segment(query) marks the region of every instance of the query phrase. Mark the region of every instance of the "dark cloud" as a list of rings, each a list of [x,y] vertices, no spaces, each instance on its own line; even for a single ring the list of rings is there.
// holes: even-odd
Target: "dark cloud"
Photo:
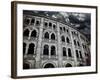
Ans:
[[[78,30],[88,37],[89,41],[90,39],[90,37],[91,33],[90,35],[91,26],[90,28],[91,24],[91,14],[87,13],[81,13],[73,12],[75,13],[69,12],[61,12],[47,11],[30,11],[24,10],[23,13],[26,14],[35,15],[39,15],[52,18],[56,19],[57,21],[61,21],[65,23],[71,23],[69,24],[74,25],[72,26],[78,29]]]

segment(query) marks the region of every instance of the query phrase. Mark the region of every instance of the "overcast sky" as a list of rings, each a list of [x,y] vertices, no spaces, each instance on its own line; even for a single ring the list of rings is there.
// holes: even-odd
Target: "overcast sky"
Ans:
[[[60,12],[46,11],[30,11],[24,10],[24,14],[29,14],[34,15],[35,14],[45,16],[56,19],[63,22],[67,23],[71,23],[69,24],[74,25],[72,26],[76,28],[81,32],[85,34],[83,35],[86,35],[90,40],[90,34],[91,36],[90,32],[91,28],[91,14],[87,13],[81,13],[73,12],[75,13],[71,12]]]

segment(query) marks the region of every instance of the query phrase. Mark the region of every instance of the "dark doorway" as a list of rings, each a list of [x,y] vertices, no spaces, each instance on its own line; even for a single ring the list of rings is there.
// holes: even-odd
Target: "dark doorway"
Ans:
[[[54,65],[50,63],[49,63],[45,65],[44,68],[54,68]]]
[[[83,64],[79,64],[79,66],[85,66]]]
[[[67,63],[65,67],[72,67],[72,65],[68,63]]]
[[[29,64],[25,63],[23,65],[23,69],[29,69],[30,68]]]

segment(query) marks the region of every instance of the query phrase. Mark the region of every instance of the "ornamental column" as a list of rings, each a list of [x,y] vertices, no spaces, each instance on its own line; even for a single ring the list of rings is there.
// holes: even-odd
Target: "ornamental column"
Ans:
[[[74,58],[74,66],[77,66],[77,61],[76,52],[75,48],[73,35],[71,31],[71,28],[69,28],[69,32],[71,39],[72,47],[73,53],[72,51]]]
[[[39,35],[38,33],[39,36],[37,44],[36,57],[36,63],[35,67],[38,68],[40,68],[41,58],[42,51],[41,53],[42,45],[42,40],[43,28],[43,23],[44,25],[43,20],[45,19],[41,18],[41,23],[39,29]]]
[[[58,49],[58,67],[62,67],[62,63],[63,65],[62,60],[62,53],[61,44],[61,40],[60,31],[59,26],[60,28],[58,21],[57,23],[57,36],[58,40],[57,38],[58,42],[58,45],[57,43]]]

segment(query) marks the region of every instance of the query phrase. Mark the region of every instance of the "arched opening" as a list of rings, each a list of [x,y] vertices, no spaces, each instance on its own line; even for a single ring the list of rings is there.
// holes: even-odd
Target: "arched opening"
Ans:
[[[53,26],[54,30],[56,27],[56,25],[54,23]]]
[[[74,45],[76,45],[76,40],[74,40]]]
[[[67,31],[68,32],[69,32],[68,28]]]
[[[29,44],[28,53],[29,54],[33,55],[34,54],[34,50],[35,46],[34,43],[30,43],[32,44]]]
[[[23,43],[23,55],[25,55],[26,47],[26,43]]]
[[[48,25],[47,21],[46,23],[45,21],[44,26],[47,27]]]
[[[31,34],[31,37],[36,37],[37,35],[37,34],[36,30],[33,30]]]
[[[43,67],[46,68],[55,68],[55,67],[52,63],[48,63]]]
[[[30,65],[27,63],[23,63],[23,69],[30,69]]]
[[[52,23],[50,21],[49,26],[50,27],[52,27]]]
[[[32,17],[31,24],[34,24],[35,23],[35,19],[33,18]]]
[[[78,51],[77,49],[76,52],[76,57],[79,58]]]
[[[30,22],[30,20],[29,19],[25,19],[24,22],[24,23],[28,25]]]
[[[83,64],[79,64],[79,66],[85,66]]]
[[[40,25],[40,21],[36,21],[36,24],[37,26]]]
[[[55,34],[53,32],[51,35],[51,39],[54,40],[55,40]]]
[[[64,26],[63,28],[64,32],[66,30]]]
[[[66,53],[66,49],[67,48],[63,47],[63,56],[67,56]]]
[[[68,56],[71,57],[72,57],[71,49],[69,47],[68,49]]]
[[[67,67],[71,67],[73,66],[69,63],[68,63],[64,66]]]
[[[77,45],[80,46],[79,42],[77,40]]]
[[[47,31],[44,36],[45,39],[49,39],[49,33]]]
[[[56,55],[56,53],[55,46],[51,46],[51,55]]]
[[[49,46],[47,45],[44,46],[43,55],[49,55]]]
[[[81,52],[82,51],[79,51],[80,55],[80,58],[83,58]]]
[[[23,36],[28,37],[29,37],[29,31],[30,30],[26,29],[23,34]]]
[[[61,38],[62,42],[65,42],[65,37],[63,35]]]
[[[70,43],[68,36],[66,39],[67,43]]]
[[[62,27],[60,27],[60,31],[62,31]]]

